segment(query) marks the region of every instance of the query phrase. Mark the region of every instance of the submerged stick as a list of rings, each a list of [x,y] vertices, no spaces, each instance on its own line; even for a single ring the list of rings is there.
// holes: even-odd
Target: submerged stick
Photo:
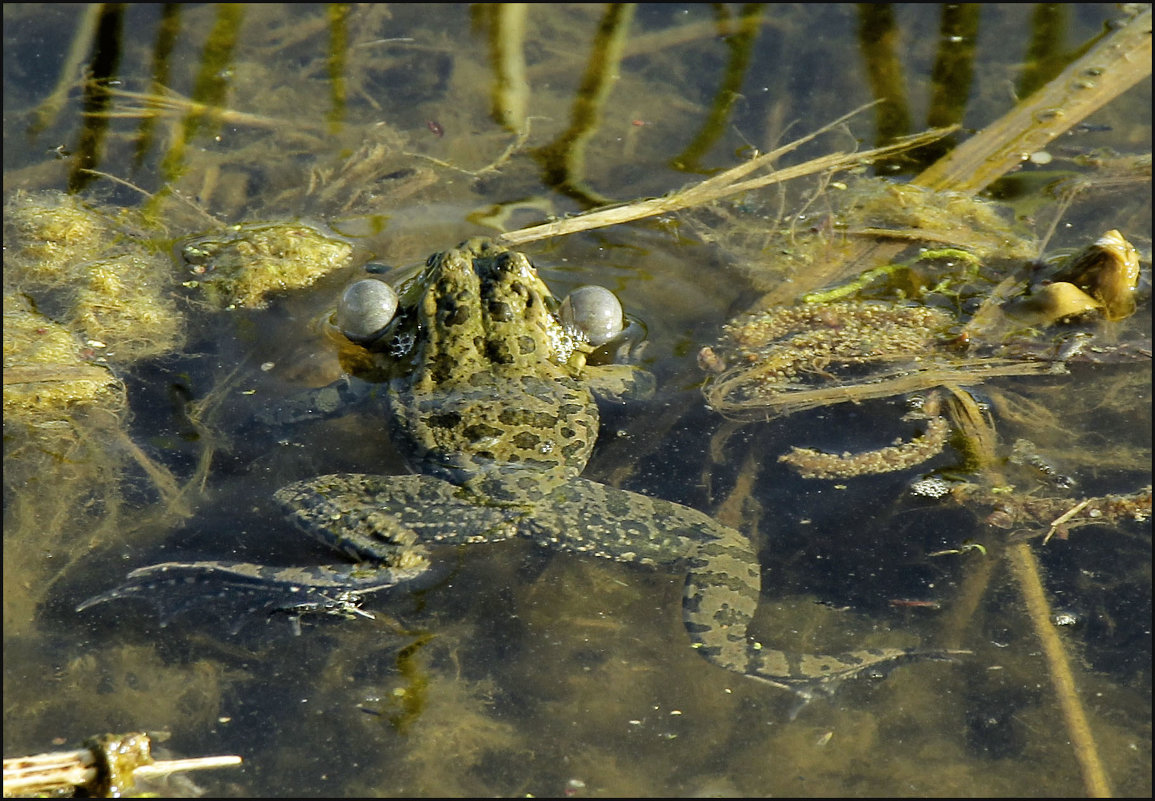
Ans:
[[[1076,758],[1081,770],[1088,795],[1092,797],[1110,797],[1111,791],[1107,776],[1099,756],[1095,740],[1081,703],[1064,645],[1051,621],[1050,609],[1041,580],[1038,562],[1028,542],[1017,542],[1008,547],[1007,558],[1027,606],[1029,618],[1041,644],[1048,672]]]
[[[1026,605],[1031,625],[1041,644],[1044,658],[1068,736],[1080,768],[1088,795],[1095,797],[1110,797],[1109,783],[1079,695],[1063,642],[1055,630],[1040,573],[1039,565],[1027,540],[1008,545],[1005,556]],[[989,486],[1004,486],[1007,482],[1000,469],[996,449],[996,435],[990,418],[981,411],[971,395],[958,387],[951,387],[947,407],[954,423],[964,437],[968,454]],[[968,581],[971,602],[956,612],[955,621],[971,620],[984,583],[989,577],[991,568],[987,565],[978,571],[977,581]]]
[[[87,795],[99,797],[116,797],[131,787],[136,778],[154,778],[177,772],[241,765],[241,757],[232,755],[152,762],[150,737],[142,732],[124,735],[103,735],[89,740],[83,749],[3,759],[3,789],[5,797],[40,794],[58,791],[75,791],[81,788]]]

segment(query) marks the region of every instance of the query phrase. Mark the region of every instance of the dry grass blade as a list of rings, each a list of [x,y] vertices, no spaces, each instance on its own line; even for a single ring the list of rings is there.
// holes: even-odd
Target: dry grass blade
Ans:
[[[166,89],[164,93],[140,92],[111,88],[108,93],[122,103],[117,110],[94,112],[96,116],[108,118],[142,119],[170,114],[211,116],[226,124],[278,131],[293,131],[299,134],[308,133],[323,137],[327,132],[323,125],[300,120],[293,121],[224,108],[192,100]],[[140,102],[139,106],[123,104],[123,100]]]
[[[976,192],[1022,163],[1028,157],[1150,74],[1152,65],[1151,12],[1149,7],[1099,43],[1046,85],[997,121],[941,159],[916,178],[914,183],[936,190]]]
[[[911,136],[887,146],[857,153],[835,153],[755,178],[740,180],[760,169],[771,168],[775,161],[815,138],[831,130],[870,106],[863,106],[824,126],[815,132],[699,183],[662,197],[643,200],[624,205],[598,209],[579,215],[503,234],[497,239],[503,244],[517,246],[547,238],[610,226],[703,205],[731,195],[804,176],[851,168],[890,155],[926,144],[949,134],[954,129],[939,129]]]
[[[243,763],[242,757],[235,755],[207,757],[160,761],[136,769],[134,776],[138,778],[152,778],[164,776],[177,772],[235,766]]]

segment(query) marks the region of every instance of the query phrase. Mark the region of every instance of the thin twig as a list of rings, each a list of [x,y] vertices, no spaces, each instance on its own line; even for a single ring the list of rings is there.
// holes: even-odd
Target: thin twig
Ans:
[[[1043,544],[1047,544],[1051,538],[1056,532],[1060,526],[1075,515],[1084,508],[1091,502],[1092,498],[1087,498],[1082,501],[1051,522],[1048,532],[1044,537]]]
[[[1039,566],[1028,541],[1011,543],[1006,550],[1006,558],[1026,604],[1030,622],[1043,647],[1044,660],[1055,691],[1066,730],[1081,770],[1088,795],[1095,797],[1108,797],[1110,793],[1109,783],[1080,699],[1063,642],[1056,632],[1041,579]],[[968,442],[968,452],[978,463],[980,472],[987,483],[993,486],[1006,484],[994,452],[996,435],[989,417],[982,413],[967,392],[952,386],[948,407],[954,422]],[[989,577],[990,569],[988,565],[979,570],[983,581]],[[1068,515],[1063,515],[1052,526],[1059,524]],[[1073,515],[1085,502],[1068,513]]]
[[[164,94],[118,89],[114,87],[109,89],[109,95],[121,101],[135,100],[144,104],[140,106],[119,105],[115,111],[82,112],[87,115],[108,118],[120,118],[137,119],[153,117],[166,113],[176,113],[211,116],[227,124],[282,131],[307,132],[320,136],[326,133],[322,125],[300,120],[290,121],[270,116],[255,114],[203,103],[185,97],[167,88]]]

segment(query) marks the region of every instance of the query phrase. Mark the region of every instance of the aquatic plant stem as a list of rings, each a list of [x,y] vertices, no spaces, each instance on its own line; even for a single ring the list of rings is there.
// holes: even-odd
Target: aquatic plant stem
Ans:
[[[28,129],[28,134],[34,137],[55,123],[73,88],[81,78],[82,64],[88,51],[91,47],[101,14],[101,4],[88,4],[81,14],[66,57],[60,65],[57,83],[53,90],[32,113],[32,120]]]
[[[1028,542],[1016,542],[1007,548],[1007,558],[1027,605],[1029,618],[1042,645],[1044,656],[1069,737],[1082,773],[1088,795],[1092,797],[1111,797],[1110,786],[1080,700],[1064,646],[1052,623],[1049,606],[1040,577],[1039,566]]]
[[[1109,797],[1109,784],[1079,697],[1064,646],[1051,621],[1050,609],[1040,576],[1040,569],[1029,542],[1023,540],[1006,545],[1005,557],[1026,604],[1030,621],[1043,647],[1043,654],[1072,746],[1081,769],[1088,794],[1092,797]],[[996,433],[992,422],[969,393],[957,386],[951,386],[946,408],[953,422],[964,438],[968,457],[989,486],[1003,486],[1007,482],[999,466]],[[984,564],[967,579],[966,586],[969,592],[961,594],[965,602],[954,610],[955,625],[948,627],[948,631],[959,632],[962,621],[972,619],[983,591],[993,571],[990,563],[984,560]],[[947,637],[948,642],[955,638],[956,634]]]
[[[491,113],[495,120],[508,130],[520,136],[527,131],[527,110],[530,98],[530,86],[526,76],[525,46],[528,6],[524,4],[504,3],[487,7],[491,10],[490,43],[494,68],[494,85],[492,90]]]
[[[595,206],[606,203],[605,199],[585,185],[585,154],[590,140],[602,122],[606,104],[617,77],[627,35],[635,11],[634,4],[609,5],[600,25],[591,51],[590,60],[575,98],[569,127],[551,143],[531,152],[542,167],[544,183],[580,201]]]
[[[1060,74],[1009,112],[914,178],[914,183],[930,189],[963,192],[977,192],[1021,164],[1037,151],[1150,74],[1152,65],[1151,10],[1147,9],[1105,38]]]

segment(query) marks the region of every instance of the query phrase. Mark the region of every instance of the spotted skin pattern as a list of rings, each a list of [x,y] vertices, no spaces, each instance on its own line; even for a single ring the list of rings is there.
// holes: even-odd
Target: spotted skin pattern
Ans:
[[[300,481],[275,492],[276,501],[296,526],[360,563],[354,568],[271,568],[215,562],[156,565],[136,572],[142,578],[205,572],[249,588],[254,581],[292,591],[323,587],[322,607],[343,592],[361,593],[417,579],[430,567],[429,546],[497,542],[515,537],[527,537],[542,547],[686,574],[682,615],[692,646],[716,666],[793,691],[805,698],[830,692],[842,679],[886,669],[911,658],[950,658],[947,653],[882,648],[833,656],[785,653],[752,641],[746,632],[760,600],[761,576],[758,559],[746,536],[689,507],[581,479],[598,433],[599,414],[594,395],[624,396],[645,383],[646,374],[625,365],[591,365],[585,358],[593,349],[558,319],[559,304],[526,257],[480,238],[430,257],[424,269],[401,287],[397,314],[376,341],[368,345],[373,364],[358,377],[384,385],[390,436],[414,473],[410,475],[333,474]],[[123,596],[139,587],[115,590],[85,604]]]
[[[415,474],[404,476],[345,474],[322,476],[287,486],[274,496],[298,527],[356,558],[394,566],[399,552],[414,560],[425,560],[425,544],[490,543],[521,536],[543,547],[668,570],[685,570],[684,620],[693,648],[720,667],[809,696],[866,671],[880,671],[912,658],[942,658],[945,654],[892,649],[861,651],[837,656],[790,654],[751,641],[746,634],[760,597],[761,575],[757,557],[746,536],[689,507],[580,479],[596,439],[600,419],[592,388],[611,392],[629,381],[631,367],[586,365],[582,356],[590,349],[559,323],[556,300],[525,256],[480,239],[429,258],[425,270],[403,287],[398,316],[373,347],[377,354],[375,380],[386,383],[390,435]]]

